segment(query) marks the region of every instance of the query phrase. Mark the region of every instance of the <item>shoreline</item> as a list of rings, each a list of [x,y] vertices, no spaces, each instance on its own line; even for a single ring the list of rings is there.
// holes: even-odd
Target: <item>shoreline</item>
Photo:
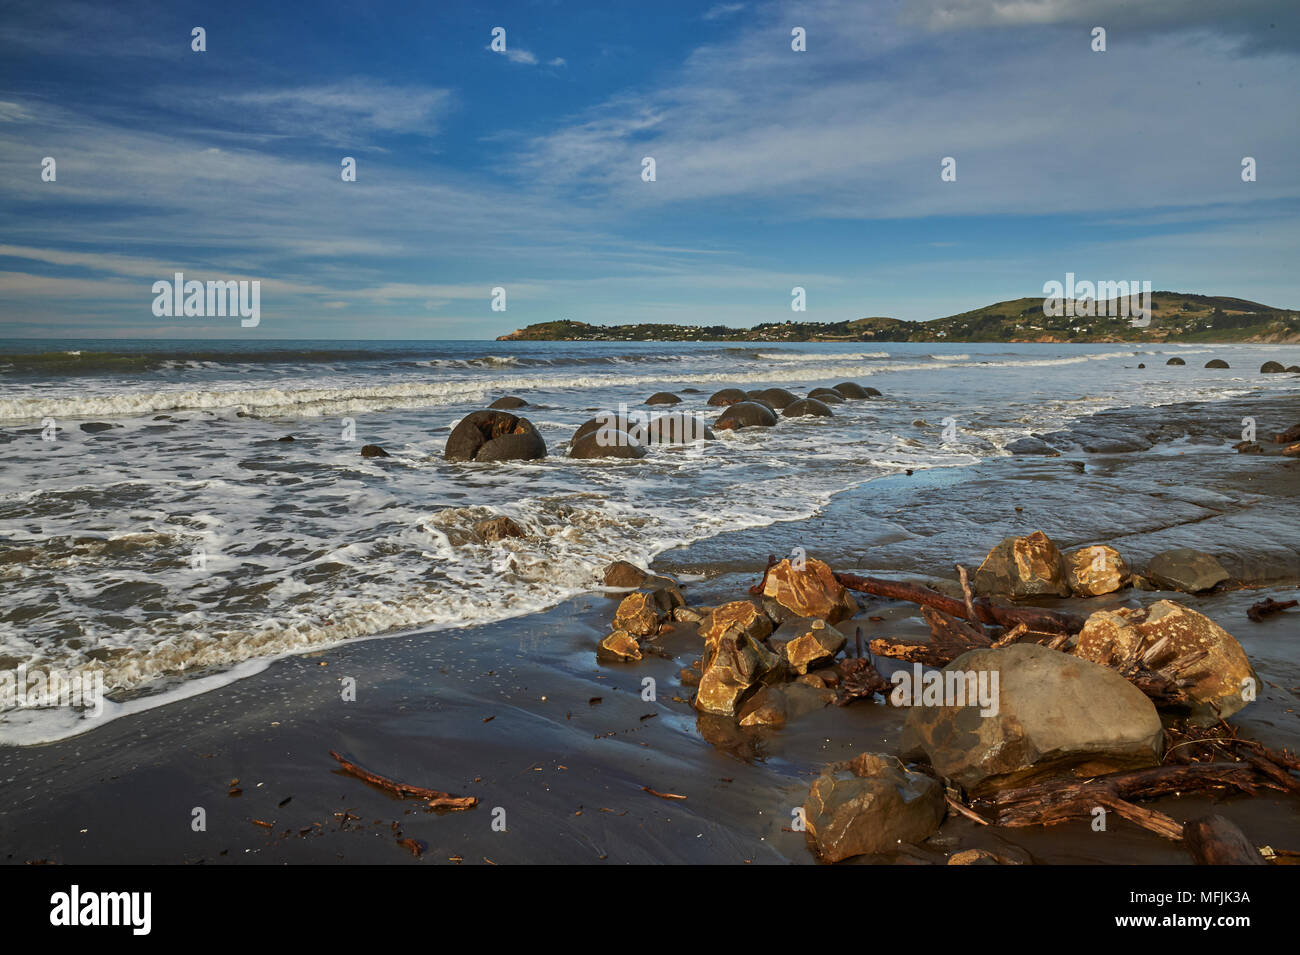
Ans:
[[[869,701],[815,712],[778,731],[748,731],[696,713],[676,674],[700,654],[694,626],[680,627],[661,641],[671,660],[651,655],[634,665],[596,663],[595,645],[608,631],[616,600],[592,591],[544,611],[486,625],[372,637],[277,659],[251,676],[49,745],[0,749],[0,840],[8,862],[445,862],[458,857],[465,862],[814,862],[801,834],[785,831],[820,766],[867,751],[895,752],[903,713]],[[1192,444],[1182,453],[1063,454],[1054,458],[998,457],[965,466],[880,477],[838,494],[815,517],[720,534],[659,555],[650,569],[673,576],[702,576],[684,586],[692,605],[732,599],[757,580],[768,555],[799,545],[837,569],[923,580],[951,579],[951,563],[976,561],[1005,534],[1042,529],[1064,546],[1095,540],[1114,544],[1136,565],[1164,547],[1191,546],[1222,554],[1233,575],[1253,560],[1274,575],[1268,587],[1195,596],[1125,591],[1099,598],[1041,601],[1042,605],[1081,612],[1172,597],[1209,615],[1241,640],[1265,684],[1258,700],[1232,720],[1267,746],[1298,746],[1300,666],[1294,658],[1295,616],[1250,624],[1243,608],[1265,593],[1282,600],[1300,597],[1300,555],[1292,546],[1300,463]],[[1121,823],[1103,846],[1090,837],[1086,824],[989,831],[952,816],[919,851],[886,861],[940,862],[956,848],[1015,846],[1039,862],[1187,862],[1185,850]],[[1154,414],[1171,428],[1209,416],[1231,422],[1245,405],[1259,413],[1261,432],[1295,413],[1295,396],[1259,396],[1205,404],[1132,409],[1131,427]],[[440,815],[339,774],[332,749],[389,778],[480,798],[472,811]],[[1294,849],[1295,801],[1271,795],[1213,803],[1256,841]],[[921,636],[927,632],[911,605],[872,600],[855,621],[870,636]],[[1212,810],[1208,799],[1166,797],[1149,804],[1183,819]],[[396,843],[395,831],[429,844],[419,859]],[[656,702],[641,700],[641,680],[650,675],[658,684]],[[356,702],[341,699],[343,677],[356,680]],[[207,831],[191,831],[194,808],[205,809]],[[497,808],[505,810],[506,832],[490,826]],[[641,788],[688,797],[669,802]]]

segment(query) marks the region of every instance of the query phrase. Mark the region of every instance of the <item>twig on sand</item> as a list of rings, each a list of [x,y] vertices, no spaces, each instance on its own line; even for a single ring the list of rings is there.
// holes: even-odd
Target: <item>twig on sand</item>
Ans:
[[[659,792],[649,787],[643,786],[642,790],[652,795],[663,799],[672,800],[685,800],[687,797],[683,795]]]
[[[394,781],[369,771],[351,762],[335,751],[330,751],[330,755],[339,763],[343,771],[377,787],[401,797],[412,796],[426,800],[430,807],[438,809],[460,810],[473,808],[477,803],[477,798],[470,796],[453,796],[444,792]]]

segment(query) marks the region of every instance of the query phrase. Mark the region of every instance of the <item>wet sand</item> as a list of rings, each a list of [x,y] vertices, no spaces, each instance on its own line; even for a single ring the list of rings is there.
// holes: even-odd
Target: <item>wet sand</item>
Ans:
[[[792,815],[821,765],[866,751],[894,751],[905,711],[868,701],[802,716],[780,731],[749,730],[695,713],[677,674],[700,654],[701,641],[689,624],[659,640],[664,653],[627,666],[597,663],[594,651],[612,616],[615,600],[596,591],[541,613],[489,626],[368,640],[278,661],[262,672],[217,690],[127,717],[57,744],[0,750],[0,848],[7,863],[283,863],[814,863],[802,833],[790,831]],[[705,606],[739,597],[757,579],[768,554],[784,554],[797,545],[841,570],[924,581],[951,580],[956,561],[974,567],[1001,537],[1043,529],[1064,549],[1095,541],[1114,544],[1134,567],[1166,547],[1192,546],[1217,555],[1229,571],[1264,586],[1199,596],[1125,590],[1102,598],[1041,601],[1042,605],[1080,613],[1172,597],[1209,616],[1238,638],[1264,681],[1259,699],[1231,721],[1269,746],[1300,747],[1300,615],[1295,610],[1252,624],[1244,610],[1265,595],[1281,600],[1300,598],[1300,461],[1231,452],[1229,436],[1251,414],[1264,434],[1300,422],[1300,401],[1272,398],[1113,413],[1112,425],[1191,438],[1129,453],[996,458],[968,468],[939,469],[879,480],[837,496],[815,519],[726,534],[660,556],[654,571],[705,579],[686,583],[688,602]],[[876,861],[940,863],[963,847],[1016,845],[1040,863],[1185,863],[1184,849],[1117,819],[1104,834],[1082,822],[1045,829],[996,829],[951,816],[925,845]],[[1254,798],[1166,798],[1146,803],[1182,821],[1214,809],[1234,820],[1255,843],[1300,850],[1300,799],[1268,794]],[[374,772],[410,783],[478,797],[477,809],[436,813],[341,774],[329,751],[338,750]],[[923,636],[928,630],[911,604],[865,599],[858,623],[864,643],[876,635]],[[398,843],[398,835],[428,843],[419,859]],[[356,680],[356,702],[342,700],[343,679]],[[195,807],[206,813],[206,832],[192,830]],[[656,680],[656,700],[641,699],[646,677]],[[688,798],[662,799],[642,787]]]

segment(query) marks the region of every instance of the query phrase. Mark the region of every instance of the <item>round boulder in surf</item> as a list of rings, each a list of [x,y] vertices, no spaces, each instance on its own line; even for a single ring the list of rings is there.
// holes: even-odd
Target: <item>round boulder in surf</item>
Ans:
[[[849,399],[863,399],[873,397],[881,397],[882,393],[879,390],[872,387],[865,387],[852,382],[843,382],[833,386],[834,390]]]
[[[820,387],[814,389],[809,392],[808,397],[818,400],[826,404],[837,404],[845,402],[845,396],[834,389]]]
[[[742,390],[738,388],[725,388],[716,392],[708,399],[707,404],[711,406],[729,406],[746,400],[746,393]]]
[[[763,390],[747,392],[748,400],[760,400],[776,409],[783,409],[798,399],[796,395],[785,389],[779,388],[772,388]]]
[[[482,410],[473,412],[462,419],[448,438],[444,451],[447,461],[490,461],[533,460],[546,457],[547,451],[545,443],[532,424],[526,419],[499,410]]]
[[[784,417],[796,417],[815,416],[828,417],[834,413],[828,405],[814,398],[803,398],[791,403],[784,408],[783,413]]]
[[[774,427],[777,423],[776,415],[770,407],[753,401],[746,401],[730,405],[714,423],[715,430],[735,430],[750,427]]]

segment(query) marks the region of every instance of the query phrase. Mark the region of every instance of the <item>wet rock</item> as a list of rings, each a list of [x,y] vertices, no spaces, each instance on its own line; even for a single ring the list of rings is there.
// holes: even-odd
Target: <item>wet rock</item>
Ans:
[[[507,516],[502,515],[497,517],[483,520],[474,524],[473,529],[477,537],[484,541],[489,542],[499,541],[508,537],[517,538],[526,538],[526,533],[517,523]]]
[[[1260,366],[1260,373],[1283,373],[1287,370],[1281,363],[1274,361],[1267,361]]]
[[[809,713],[823,709],[835,702],[835,694],[828,690],[799,683],[777,686],[763,686],[743,704],[737,715],[741,726],[763,726],[778,728]]]
[[[699,685],[701,674],[692,668],[683,668],[679,674],[679,679],[682,686],[689,687],[694,687]]]
[[[788,558],[770,568],[764,581],[763,594],[799,616],[817,617],[833,624],[852,616],[858,609],[857,603],[849,592],[835,579],[830,567],[820,560],[806,558],[801,568],[796,568]]]
[[[904,754],[925,753],[937,772],[972,792],[983,792],[1074,767],[1091,774],[1159,764],[1164,735],[1159,715],[1149,698],[1114,670],[1035,644],[1014,644],[1004,648],[969,651],[941,670],[942,679],[968,691],[982,674],[988,691],[995,688],[996,714],[983,717],[980,705],[912,705],[905,721],[901,743]]]
[[[677,584],[669,581],[650,592],[650,597],[660,614],[675,618],[674,613],[678,608],[685,608],[686,600]]]
[[[1279,443],[1286,444],[1300,440],[1300,424],[1297,424],[1284,431],[1273,434],[1272,439],[1273,443]]]
[[[279,442],[294,442],[296,438],[292,435],[288,435],[280,437],[276,440]]]
[[[828,688],[833,688],[839,685],[841,681],[841,675],[836,667],[830,667],[810,673],[809,676],[815,676],[821,680]]]
[[[1212,359],[1206,363],[1204,367],[1207,368],[1225,369],[1230,368],[1230,364],[1221,359]]]
[[[1184,359],[1177,357],[1172,357],[1166,361],[1166,366],[1182,366],[1186,364]]]
[[[808,397],[819,400],[827,404],[837,404],[842,403],[846,400],[844,395],[831,388],[818,387],[809,392]]]
[[[1289,373],[1300,373],[1300,365],[1293,365],[1288,367],[1284,370]]]
[[[761,400],[773,408],[779,410],[783,409],[798,400],[797,396],[784,388],[771,388],[763,390],[747,392],[748,400]]]
[[[634,438],[622,432],[614,432],[622,437],[609,442],[610,431],[596,431],[587,434],[571,444],[568,456],[573,459],[596,459],[603,458],[626,459],[638,459],[647,455],[647,449]]]
[[[1300,457],[1300,442],[1286,447],[1282,449],[1281,453],[1283,456],[1294,457]]]
[[[597,657],[601,660],[617,662],[634,662],[642,659],[639,643],[633,635],[623,630],[615,630],[603,639],[597,647]]]
[[[673,609],[672,614],[672,619],[678,622],[699,624],[705,615],[698,609],[686,606],[680,606]]]
[[[618,560],[607,565],[603,573],[604,586],[622,588],[636,588],[642,586],[650,576],[640,568],[626,561]]]
[[[721,634],[717,643],[706,650],[704,668],[695,701],[695,707],[702,712],[724,716],[735,716],[744,700],[765,683],[780,682],[784,672],[780,658],[758,640],[743,632],[734,629]]]
[[[741,402],[746,400],[746,392],[737,388],[725,388],[716,392],[708,399],[707,404],[711,406],[727,406]]]
[[[1145,592],[1151,592],[1160,589],[1145,577],[1137,574],[1133,574],[1130,581],[1133,589]]]
[[[1209,590],[1228,580],[1230,575],[1212,555],[1192,548],[1176,548],[1159,553],[1148,562],[1145,576],[1160,588],[1188,593],[1197,593]]]
[[[756,402],[747,400],[729,406],[714,423],[715,430],[736,430],[749,427],[774,427],[777,423],[777,418],[772,409]]]
[[[947,865],[1020,865],[1029,864],[1031,860],[1023,850],[1000,851],[996,853],[988,849],[975,848],[955,852],[947,861]]]
[[[840,393],[847,399],[862,399],[881,396],[881,392],[873,387],[865,387],[852,382],[843,382],[832,387],[835,391]]]
[[[901,843],[916,844],[931,836],[942,823],[946,810],[943,786],[929,775],[910,771],[898,758],[889,755],[865,753],[846,764],[832,764],[814,781],[804,806],[808,834],[815,844],[819,855],[828,862],[838,862],[857,855],[895,852]]]
[[[528,402],[523,399],[516,396],[504,396],[499,398],[489,405],[489,409],[504,410],[509,410],[528,406]]]
[[[807,673],[795,679],[797,683],[820,689],[828,688],[824,679],[815,673]]]
[[[1036,531],[1025,537],[1007,537],[992,549],[975,573],[972,586],[981,595],[1010,597],[1016,599],[1048,595],[1069,596],[1071,591],[1066,576],[1063,558],[1055,544],[1042,531]]]
[[[658,415],[639,430],[639,436],[646,442],[652,444],[683,444],[706,440],[712,440],[716,437],[701,417],[680,411]]]
[[[1139,363],[1137,367],[1140,369],[1145,369],[1146,367],[1144,363]]]
[[[391,456],[380,446],[372,444],[367,444],[362,447],[360,452],[362,457],[367,458],[387,458]]]
[[[1167,644],[1147,662],[1156,669],[1185,654],[1203,651],[1208,655],[1183,672],[1183,676],[1192,681],[1184,690],[1192,702],[1188,710],[1189,721],[1201,725],[1210,725],[1241,710],[1259,688],[1258,678],[1239,642],[1207,617],[1174,601],[1160,600],[1145,608],[1123,608],[1091,614],[1081,632],[1074,653],[1077,657],[1109,666],[1129,658],[1131,654],[1146,652],[1164,638]]]
[[[826,404],[814,398],[805,398],[796,400],[785,407],[782,416],[789,417],[815,416],[824,417],[829,417],[833,415],[831,408]]]
[[[751,601],[741,600],[720,605],[704,616],[699,625],[698,632],[709,645],[714,645],[724,633],[730,630],[737,630],[759,641],[766,639],[772,632],[773,626],[771,618],[759,607]]]
[[[1026,436],[1012,441],[1007,444],[1005,449],[1012,455],[1030,455],[1059,456],[1059,452],[1056,448],[1039,438],[1030,436]]]
[[[1115,592],[1125,586],[1129,580],[1129,568],[1117,550],[1105,545],[1093,545],[1065,553],[1064,558],[1069,586],[1075,595],[1089,597]]]
[[[576,429],[570,440],[571,446],[593,433],[604,432],[606,443],[617,443],[623,440],[618,434],[632,434],[635,439],[636,426],[626,418],[620,417],[613,413],[608,413],[586,421]]]
[[[646,399],[645,404],[650,405],[674,404],[682,401],[677,395],[667,392],[657,392]]]
[[[821,620],[815,620],[811,626],[785,644],[782,653],[791,669],[801,675],[806,675],[812,670],[820,669],[831,663],[844,648],[847,641],[846,636],[838,630]]]
[[[444,452],[446,459],[452,461],[478,461],[535,460],[546,456],[545,442],[528,420],[500,410],[484,410],[473,412],[466,416],[449,435]]]
[[[95,422],[88,422],[80,424],[80,429],[84,432],[92,434],[99,433],[116,428],[122,428],[123,426],[115,423]]]
[[[657,632],[660,621],[660,614],[653,598],[649,594],[638,592],[627,595],[620,603],[615,613],[613,624],[616,630],[623,630],[636,636],[650,636]]]
[[[1238,453],[1243,453],[1258,454],[1263,453],[1264,449],[1260,444],[1256,442],[1243,440],[1233,445]]]

